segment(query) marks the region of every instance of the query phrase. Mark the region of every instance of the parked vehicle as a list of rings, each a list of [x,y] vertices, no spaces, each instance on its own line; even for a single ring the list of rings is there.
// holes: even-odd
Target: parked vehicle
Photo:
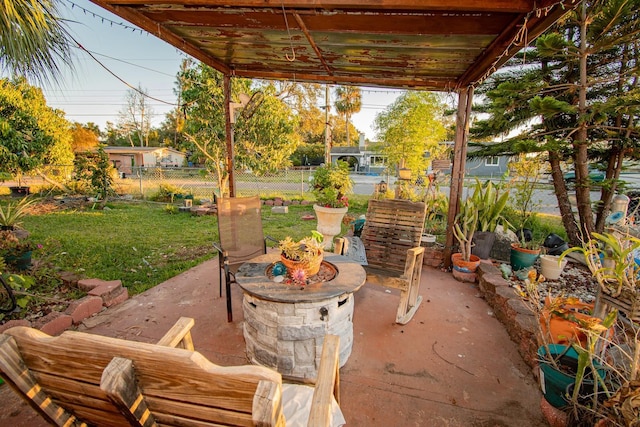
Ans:
[[[605,179],[605,175],[602,171],[595,169],[589,169],[589,174],[588,176],[591,182],[601,182]],[[563,176],[564,180],[568,183],[575,183],[576,179],[575,170],[566,172]]]

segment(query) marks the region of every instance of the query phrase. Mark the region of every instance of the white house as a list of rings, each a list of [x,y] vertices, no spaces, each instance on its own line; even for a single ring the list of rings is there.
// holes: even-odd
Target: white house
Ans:
[[[184,165],[186,154],[172,148],[164,147],[130,147],[108,146],[103,149],[108,155],[111,163],[120,173],[131,174],[134,167],[180,167]]]

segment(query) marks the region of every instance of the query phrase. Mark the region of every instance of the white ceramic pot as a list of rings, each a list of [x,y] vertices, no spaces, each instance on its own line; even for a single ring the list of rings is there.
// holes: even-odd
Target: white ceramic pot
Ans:
[[[349,207],[339,208],[334,208],[324,207],[317,205],[313,206],[317,219],[317,231],[324,235],[323,245],[325,249],[330,249],[333,243],[333,238],[341,232],[341,228],[342,220],[347,212]]]
[[[432,234],[427,233],[423,233],[421,237],[421,242],[423,245],[428,247],[433,245],[436,241],[436,236]]]
[[[547,255],[540,255],[540,265],[541,273],[546,279],[553,280],[558,280],[563,270],[567,263],[567,259],[563,259],[561,263],[559,261],[559,256]]]

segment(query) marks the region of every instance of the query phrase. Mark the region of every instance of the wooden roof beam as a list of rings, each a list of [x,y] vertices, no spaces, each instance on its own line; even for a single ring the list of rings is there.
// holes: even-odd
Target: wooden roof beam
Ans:
[[[165,0],[114,0],[109,3],[126,6],[147,5],[145,6],[183,4],[187,3],[191,6],[200,6],[215,7],[220,6],[238,8],[254,8],[258,9],[271,8],[303,9],[382,10],[444,10],[454,12],[470,12],[468,11],[523,13],[530,11],[533,7],[534,2],[530,0],[501,0],[488,2],[484,0],[460,0],[453,2],[449,0],[379,0],[375,2],[368,0],[284,0],[235,0],[231,2],[227,0]],[[554,0],[546,0],[545,3],[554,3]]]
[[[272,80],[312,81],[318,83],[327,84],[355,85],[385,87],[403,87],[409,89],[418,89],[440,91],[450,91],[455,89],[457,81],[450,79],[437,80],[431,79],[420,80],[409,76],[405,79],[391,78],[376,78],[374,81],[366,77],[341,76],[337,75],[331,76],[316,74],[289,72],[270,72],[235,69],[233,75],[237,77]]]
[[[526,33],[522,34],[522,39],[518,39],[519,34],[516,26],[523,21],[524,17],[515,20],[510,27],[510,31],[506,30],[487,48],[482,56],[476,61],[476,65],[468,70],[459,80],[459,87],[462,87],[480,82],[487,76],[482,74],[482,70],[491,73],[504,64],[513,55],[513,50],[518,51],[527,45],[530,41],[536,38],[549,27],[550,23],[555,22],[569,10],[574,9],[581,2],[578,0],[568,0],[563,2],[566,7],[557,7],[546,13],[543,9],[539,13],[532,12],[528,18],[527,29]]]
[[[295,13],[294,12],[294,16],[298,24],[305,35],[309,43],[315,52],[326,71],[329,75],[333,75],[333,73],[322,54],[299,14]]]

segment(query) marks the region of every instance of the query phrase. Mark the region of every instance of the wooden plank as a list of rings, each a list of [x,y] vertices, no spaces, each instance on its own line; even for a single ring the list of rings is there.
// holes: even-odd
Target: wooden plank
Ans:
[[[336,380],[339,369],[339,337],[335,335],[328,335],[324,338],[320,365],[318,371],[318,377],[312,400],[312,404],[308,424],[309,427],[324,427],[330,425],[332,400]]]
[[[282,405],[280,404],[282,397],[282,389],[280,385],[274,386],[274,384],[261,381],[257,388],[253,403],[253,418],[252,422],[257,426],[268,425],[275,425],[284,422],[284,416],[282,413]],[[278,403],[276,406],[269,403],[274,402]]]
[[[186,317],[181,317],[165,335],[158,341],[157,345],[172,347],[178,347],[193,351],[194,349],[192,338],[190,332],[195,323],[194,319]]]
[[[31,374],[21,355],[16,342],[12,337],[2,334],[0,337],[0,369],[3,373],[10,380],[12,385],[22,392],[23,397],[31,400],[45,418],[58,425],[71,426],[86,426],[86,424],[78,419],[73,415],[53,402]]]

